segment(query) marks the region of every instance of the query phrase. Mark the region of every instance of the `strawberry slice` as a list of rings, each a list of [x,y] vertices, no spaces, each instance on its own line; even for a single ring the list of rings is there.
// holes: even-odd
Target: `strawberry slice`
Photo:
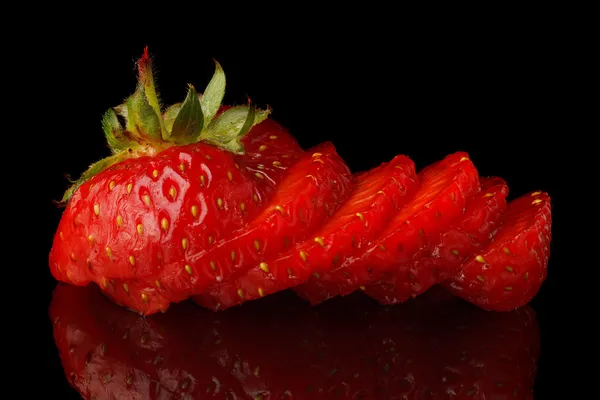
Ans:
[[[504,180],[500,178],[481,179],[481,190],[470,198],[464,215],[459,215],[449,230],[441,234],[436,240],[432,240],[418,252],[412,265],[402,265],[392,277],[384,279],[376,284],[367,286],[365,292],[369,295],[383,304],[395,304],[406,300],[427,290],[433,285],[456,275],[458,269],[464,259],[489,242],[499,223],[502,214],[506,209],[506,197],[508,193],[508,188]]]
[[[528,303],[538,291],[547,275],[547,266],[550,253],[551,233],[551,202],[547,193],[537,191],[524,195],[509,203],[500,228],[495,235],[492,242],[468,258],[461,267],[459,272],[448,286],[455,294],[487,310],[500,311],[507,311]]]
[[[397,156],[390,162],[357,177],[355,181],[355,188],[344,204],[313,237],[296,245],[274,258],[264,259],[245,274],[224,284],[213,288],[205,294],[196,297],[197,303],[215,310],[223,309],[288,288],[293,287],[308,280],[311,276],[318,278],[330,269],[353,255],[371,239],[380,230],[393,214],[413,193],[417,185],[414,162],[404,156]]]
[[[158,314],[144,318],[116,306],[102,296],[96,286],[80,287],[60,284],[55,290],[50,308],[54,336],[67,380],[84,399],[313,399],[401,399],[405,398],[512,399],[531,399],[539,350],[539,334],[535,314],[529,306],[505,313],[488,313],[453,296],[449,298],[434,288],[413,301],[398,307],[383,307],[361,295],[332,300],[314,309],[286,291],[218,314],[187,303],[175,304],[167,314]]]
[[[377,282],[385,276],[390,274],[401,265],[410,265],[421,247],[425,246],[429,240],[433,240],[447,229],[456,216],[463,214],[467,198],[479,190],[479,179],[477,171],[466,152],[457,152],[423,169],[418,175],[420,185],[414,196],[391,221],[380,236],[362,250],[361,254],[345,261],[341,268],[345,268],[349,276],[338,283],[338,290],[330,295],[346,295],[371,283]]]

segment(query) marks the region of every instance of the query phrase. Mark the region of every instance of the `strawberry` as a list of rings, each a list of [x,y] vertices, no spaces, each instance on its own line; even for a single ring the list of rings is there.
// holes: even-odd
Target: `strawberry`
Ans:
[[[344,279],[331,281],[338,287],[326,297],[346,295],[371,283],[377,282],[385,276],[391,274],[401,265],[410,265],[421,247],[445,231],[456,216],[462,214],[468,197],[479,190],[479,180],[477,171],[465,152],[457,152],[422,170],[418,175],[420,184],[414,196],[386,226],[383,232],[356,256],[345,261],[340,268],[347,273]],[[319,302],[319,298],[312,298],[313,303]]]
[[[206,293],[196,297],[195,300],[202,305],[216,310],[223,309],[288,288],[294,287],[312,277],[318,277],[333,267],[340,264],[368,242],[380,230],[393,214],[413,193],[416,188],[415,164],[405,156],[398,156],[391,161],[355,178],[354,189],[343,205],[311,238],[299,243],[273,258],[264,258],[244,275],[214,287]]]
[[[383,304],[393,304],[407,300],[415,294],[423,292],[433,285],[455,276],[464,259],[489,242],[498,226],[502,214],[506,208],[507,184],[500,178],[481,179],[481,190],[473,195],[468,201],[464,215],[457,216],[451,227],[446,231],[431,241],[418,252],[412,265],[399,268],[396,274],[377,283],[367,286],[365,292]],[[415,291],[418,284],[419,290]]]
[[[93,281],[114,296],[117,291],[124,293],[116,300],[139,312],[150,313],[166,308],[170,300],[178,300],[186,294],[175,285],[166,291],[160,302],[154,302],[149,295],[162,289],[162,277],[180,276],[191,268],[186,261],[186,255],[201,252],[223,240],[231,233],[244,227],[257,216],[275,193],[277,184],[302,153],[294,138],[275,122],[266,119],[270,111],[257,110],[254,106],[224,108],[220,106],[224,91],[225,77],[219,63],[203,95],[199,96],[191,85],[185,100],[162,111],[154,85],[150,60],[147,51],[138,62],[139,80],[136,91],[123,105],[107,110],[103,120],[104,131],[113,155],[92,165],[65,194],[62,202],[66,205],[49,258],[52,273],[59,280],[79,285]],[[136,300],[126,294],[139,285],[151,289],[147,292],[138,292]],[[199,277],[205,286],[216,282],[216,275]]]
[[[381,399],[424,398],[483,399],[496,398],[531,399],[539,348],[539,334],[534,311],[528,307],[505,313],[488,313],[460,300],[433,289],[412,302],[395,307],[381,307],[363,296],[357,295],[331,301],[318,307],[311,307],[286,293],[279,293],[263,300],[217,314],[186,303],[173,306],[167,314],[159,314],[143,318],[114,305],[102,296],[96,286],[80,287],[60,284],[54,292],[50,310],[55,340],[67,379],[83,398],[155,399],[172,398],[263,399]]]
[[[464,262],[456,276],[448,283],[448,287],[457,295],[487,310],[506,311],[519,307],[529,302],[538,291],[547,275],[547,266],[550,253],[551,231],[551,203],[548,193],[537,191],[522,196],[510,202],[503,218],[502,224],[489,244],[473,254]]]

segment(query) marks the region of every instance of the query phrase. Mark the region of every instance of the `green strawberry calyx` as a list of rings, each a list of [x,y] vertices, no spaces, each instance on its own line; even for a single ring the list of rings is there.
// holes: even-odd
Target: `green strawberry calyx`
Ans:
[[[61,203],[66,203],[77,189],[89,179],[113,165],[126,159],[155,154],[171,146],[191,144],[201,141],[236,154],[244,154],[244,147],[240,139],[253,127],[266,119],[271,111],[269,107],[265,110],[257,109],[250,101],[248,105],[231,107],[217,115],[224,97],[226,81],[224,72],[220,64],[215,60],[215,71],[203,94],[197,93],[193,86],[189,85],[187,94],[183,102],[176,103],[164,109],[162,108],[153,78],[152,63],[146,47],[142,56],[137,62],[138,82],[135,92],[121,104],[106,111],[102,119],[102,127],[112,155],[92,164],[64,194]]]

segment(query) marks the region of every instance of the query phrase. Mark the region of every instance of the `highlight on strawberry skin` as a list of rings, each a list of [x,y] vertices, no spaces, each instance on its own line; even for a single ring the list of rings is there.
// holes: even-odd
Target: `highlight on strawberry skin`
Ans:
[[[528,306],[504,313],[489,313],[450,295],[438,286],[401,307],[382,306],[360,295],[334,299],[314,308],[288,291],[220,313],[200,308],[189,302],[174,305],[169,312],[144,318],[114,304],[103,296],[97,286],[79,287],[60,283],[55,290],[50,308],[54,337],[68,382],[84,399],[105,398],[125,399],[210,398],[229,399],[393,399],[397,398],[510,399],[532,399],[539,354],[539,332],[534,311]]]
[[[336,151],[335,143],[325,142],[303,150],[294,137],[271,116],[272,109],[251,103],[231,106],[224,103],[226,79],[223,67],[216,60],[214,74],[201,92],[191,83],[182,101],[168,106],[163,103],[154,80],[152,60],[147,48],[137,63],[138,78],[134,93],[104,113],[101,125],[111,154],[91,165],[65,192],[61,202],[64,208],[49,255],[50,272],[58,281],[79,286],[94,284],[113,302],[144,316],[167,311],[171,304],[189,299],[216,312],[244,304],[290,289],[313,305],[359,291],[384,304],[405,303],[440,283],[461,298],[489,311],[509,311],[530,303],[547,277],[552,227],[551,202],[548,193],[536,191],[508,200],[510,183],[499,177],[481,177],[474,161],[466,151],[456,151],[428,166],[418,166],[406,155],[400,154],[367,171],[354,172]]]

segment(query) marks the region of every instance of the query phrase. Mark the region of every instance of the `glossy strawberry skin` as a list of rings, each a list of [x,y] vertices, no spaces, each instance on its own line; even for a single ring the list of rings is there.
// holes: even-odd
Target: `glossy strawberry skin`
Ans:
[[[528,303],[538,291],[547,275],[547,268],[550,252],[552,219],[550,198],[547,193],[537,191],[522,196],[510,202],[503,218],[502,225],[490,243],[470,256],[463,264],[455,278],[448,283],[448,287],[457,295],[485,309],[495,311],[505,311],[514,309]]]
[[[152,157],[144,157],[126,161],[116,165],[82,185],[69,202],[61,220],[50,255],[50,265],[53,275],[59,280],[78,285],[94,281],[119,303],[137,311],[148,314],[165,309],[171,300],[178,301],[182,295],[180,288],[163,285],[162,279],[185,267],[186,254],[196,253],[212,246],[246,224],[255,216],[275,193],[275,187],[288,168],[296,162],[301,151],[294,138],[273,120],[267,120],[253,128],[244,139],[246,155],[237,156],[202,143],[185,146],[173,146]],[[143,298],[140,292],[135,293],[137,287],[148,290]]]
[[[481,190],[474,194],[468,199],[464,214],[457,216],[449,229],[436,237],[429,237],[429,242],[416,255],[413,264],[407,267],[405,271],[400,271],[390,278],[386,278],[376,284],[368,285],[365,290],[367,294],[383,304],[395,304],[406,300],[427,290],[433,285],[455,277],[465,259],[490,241],[500,223],[502,215],[506,209],[506,197],[508,193],[508,188],[505,182],[500,178],[483,178],[481,182]]]
[[[207,293],[194,298],[202,305],[217,310],[226,308],[298,285],[308,280],[312,276],[317,283],[325,273],[353,255],[379,231],[416,188],[416,176],[414,164],[408,157],[398,156],[390,162],[361,175],[354,180],[354,188],[340,209],[336,212],[307,240],[299,243],[273,258],[263,258],[264,261],[241,276],[215,288]],[[241,288],[243,296],[238,293]]]
[[[533,309],[526,307],[506,313],[489,313],[434,289],[412,302],[394,307],[382,307],[360,295],[334,299],[317,307],[311,307],[286,293],[279,293],[259,301],[221,313],[214,313],[186,303],[174,305],[168,313],[142,318],[107,301],[95,287],[78,287],[60,284],[55,291],[50,309],[55,338],[67,379],[83,398],[158,399],[182,398],[255,399],[394,399],[446,398],[479,400],[494,398],[531,399],[539,348],[539,334]]]

